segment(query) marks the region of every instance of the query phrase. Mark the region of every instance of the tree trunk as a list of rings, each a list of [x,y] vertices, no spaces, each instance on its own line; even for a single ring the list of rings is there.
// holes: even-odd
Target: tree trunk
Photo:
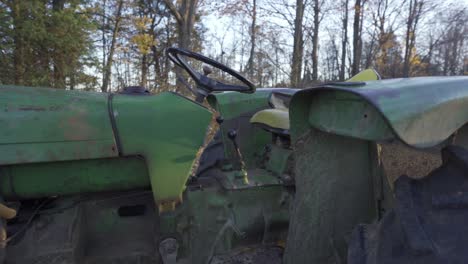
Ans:
[[[423,1],[419,2],[416,0],[410,0],[409,5],[409,11],[408,15],[406,32],[405,45],[405,49],[403,65],[403,77],[409,77],[411,69],[411,60],[413,55],[412,52],[414,48],[416,31],[418,22],[422,9]]]
[[[195,21],[196,10],[198,5],[198,0],[180,0],[181,3],[178,9],[170,0],[163,0],[164,3],[176,20],[177,22],[178,44],[178,48],[190,49],[191,40],[191,36],[193,28]],[[176,67],[175,70],[177,76],[183,78],[184,72],[180,68]],[[176,81],[176,86],[179,88],[185,85],[178,79]]]
[[[427,64],[427,73],[429,76],[434,75],[435,75],[435,72],[433,70],[432,59],[434,48],[434,43],[432,35],[430,35],[429,38],[429,46],[427,56],[427,60],[426,58]]]
[[[344,8],[343,27],[343,37],[342,42],[341,61],[340,74],[339,79],[343,82],[345,78],[345,74],[346,54],[346,47],[347,41],[348,35],[347,37],[348,29],[347,31],[348,21],[348,1],[350,0],[345,0],[344,4]]]
[[[189,3],[187,3],[191,0],[183,0],[181,6],[180,11],[179,11],[181,14],[183,19],[180,21],[178,21],[178,43],[180,48],[188,49],[189,48],[190,32],[189,25],[187,19],[187,12],[189,9]]]
[[[301,80],[303,57],[303,50],[304,46],[303,35],[303,26],[304,4],[304,0],[296,0],[296,9],[294,31],[294,38],[292,62],[291,73],[291,87],[301,87]]]
[[[105,69],[106,67],[106,50],[107,46],[106,27],[106,2],[108,1],[104,0],[103,1],[102,6],[103,6],[102,25],[101,24],[102,30],[102,47],[103,45],[102,52],[102,68]],[[103,70],[102,75],[102,79],[104,80],[106,75],[106,71]]]
[[[111,73],[111,69],[113,60],[113,55],[114,55],[117,38],[118,32],[119,34],[121,19],[122,19],[121,14],[123,6],[123,0],[118,1],[118,5],[115,17],[115,22],[112,35],[111,46],[110,46],[106,64],[104,71],[104,76],[102,85],[101,90],[103,92],[107,92]]]
[[[13,56],[14,64],[14,85],[23,85],[24,83],[25,64],[24,61],[24,44],[22,35],[19,33],[23,32],[22,28],[22,24],[23,14],[21,4],[21,0],[16,0],[12,2],[11,6],[13,17],[13,28],[15,29],[14,34],[14,52]]]
[[[152,52],[154,64],[154,70],[155,78],[154,85],[158,92],[159,90],[164,82],[163,83],[163,78],[164,78],[162,74],[161,69],[160,57],[157,51],[155,46],[153,46],[152,49],[153,52]]]
[[[314,14],[313,22],[314,28],[313,27],[312,52],[312,80],[314,81],[318,80],[318,46],[319,36],[318,38],[320,19],[319,20],[320,11],[319,0],[314,0],[314,6],[313,10]]]
[[[362,25],[361,15],[363,8],[363,4],[361,0],[355,0],[354,11],[353,34],[353,53],[352,72],[351,70],[352,75],[356,75],[360,70],[360,65],[362,49],[362,37],[361,39],[362,28],[361,23]]]
[[[144,54],[142,55],[141,66],[141,79],[140,86],[145,87],[147,87],[147,75],[148,71],[147,56],[148,55]]]
[[[76,72],[71,72],[70,75],[70,90],[74,90],[76,85]]]
[[[410,39],[411,38],[414,15],[413,9],[414,1],[415,0],[410,0],[409,3],[409,9],[407,23],[405,43],[405,50],[403,66],[403,77],[408,77],[409,73],[409,67],[411,54]]]
[[[181,3],[178,9],[174,4],[173,4],[171,0],[163,0],[164,3],[176,20],[177,22],[178,40],[178,44],[180,48],[189,49],[190,47],[190,43],[191,35],[195,21],[196,10],[198,5],[198,0],[180,0]]]
[[[252,19],[250,37],[251,45],[249,58],[247,64],[246,70],[249,77],[253,79],[254,67],[255,48],[256,40],[256,22],[257,0],[253,0],[252,13]]]
[[[53,56],[53,72],[54,80],[53,84],[54,88],[60,88],[65,89],[66,84],[65,79],[65,70],[66,66],[65,65],[66,61],[64,54],[63,55],[59,47],[57,52],[57,50],[54,51]],[[65,2],[64,0],[53,0],[52,3],[52,9],[54,13],[56,12],[60,12],[63,10]]]

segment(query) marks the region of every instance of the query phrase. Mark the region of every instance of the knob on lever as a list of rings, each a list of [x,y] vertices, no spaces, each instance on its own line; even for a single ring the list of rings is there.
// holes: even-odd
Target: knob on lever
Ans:
[[[224,122],[224,118],[220,115],[216,117],[216,122],[220,125]]]
[[[213,72],[212,68],[205,64],[202,66],[202,67],[204,75],[207,76]]]
[[[240,150],[238,146],[236,138],[237,138],[237,131],[234,129],[233,129],[228,132],[228,137],[232,142],[236,152],[238,158],[240,163],[241,169],[242,174],[243,178],[245,184],[249,184],[248,176],[245,164]]]
[[[232,142],[233,140],[233,145],[234,143],[237,149],[237,141],[236,143],[237,131],[233,129],[228,132],[228,137]]]

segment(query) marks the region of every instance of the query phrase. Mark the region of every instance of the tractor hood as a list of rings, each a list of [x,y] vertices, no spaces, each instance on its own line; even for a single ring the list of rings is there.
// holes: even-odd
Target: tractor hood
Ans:
[[[180,200],[187,180],[197,164],[199,154],[208,134],[213,134],[209,129],[213,123],[213,113],[205,107],[179,95],[167,92],[156,95],[142,94],[113,94],[26,87],[0,86],[0,166],[18,167],[27,164],[50,164],[52,168],[54,163],[70,164],[85,160],[116,159],[124,157],[142,157],[147,170],[139,170],[134,172],[147,171],[155,199],[161,210],[170,209]],[[113,174],[109,173],[102,181],[93,180],[81,187],[83,191],[97,189],[92,186],[116,185]],[[109,168],[101,168],[102,171],[115,171],[114,162],[107,162]],[[77,184],[76,180],[67,183]],[[83,166],[82,171],[90,169]],[[123,180],[121,186],[127,183]]]
[[[358,82],[330,83],[297,92],[293,97],[290,108],[291,134],[295,140],[311,127],[328,133],[368,140],[381,141],[398,139],[406,144],[416,148],[428,148],[442,143],[468,121],[468,77],[424,77]]]
[[[118,156],[118,151],[111,124],[108,108],[108,95],[103,93],[68,91],[56,89],[38,88],[11,86],[0,86],[0,165],[87,159],[92,159]]]

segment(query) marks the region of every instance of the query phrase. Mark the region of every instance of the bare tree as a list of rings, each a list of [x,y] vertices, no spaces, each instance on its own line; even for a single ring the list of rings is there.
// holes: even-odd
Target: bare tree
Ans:
[[[177,7],[171,0],[163,0],[165,4],[175,19],[177,23],[178,43],[178,48],[191,49],[192,47],[192,34],[195,22],[197,8],[199,4],[199,0],[181,0],[175,2],[179,3]],[[176,67],[177,82],[176,86],[180,88],[184,86],[184,82],[179,79],[184,78],[185,74],[180,68]]]
[[[305,6],[303,0],[296,0],[296,11],[294,25],[294,34],[293,49],[291,71],[291,86],[296,87],[301,86],[301,81],[303,58],[304,47],[303,30],[303,22],[304,10]]]
[[[24,56],[25,51],[24,36],[19,33],[24,27],[23,18],[25,11],[21,4],[21,0],[14,0],[6,3],[12,11],[12,17],[13,27],[15,30],[13,36],[14,47],[13,56],[14,80],[14,84],[19,85],[24,85],[24,80],[25,68],[26,68]]]
[[[365,0],[356,0],[354,6],[354,11],[353,34],[353,54],[352,67],[351,74],[353,75],[357,74],[360,70],[360,66],[362,50],[362,25],[364,9]]]
[[[257,0],[252,0],[252,4],[251,17],[252,17],[250,29],[250,51],[249,58],[247,62],[246,71],[250,77],[251,78],[253,78],[254,72],[254,68],[255,48],[256,43],[257,27]]]
[[[339,76],[340,72],[339,55],[339,50],[337,46],[335,36],[332,34],[330,34],[330,40],[326,43],[325,47],[326,53],[324,60],[325,67],[324,80],[335,80],[340,77]]]
[[[319,32],[319,28],[321,20],[320,18],[321,4],[319,0],[314,0],[313,15],[313,27],[312,48],[312,80],[314,81],[318,80],[318,56]]]
[[[422,8],[424,4],[424,0],[409,0],[409,8],[408,13],[406,33],[405,40],[405,51],[403,65],[403,77],[407,77],[410,75],[411,67],[411,62],[413,54],[413,49],[415,48],[416,32],[417,26],[419,21],[422,14]]]
[[[395,30],[395,28],[400,27],[395,25],[400,17],[402,0],[374,0],[371,9],[372,9],[371,16],[375,32],[373,36],[377,40],[373,39],[369,42],[374,45],[374,40],[377,46],[372,48],[371,50],[373,54],[369,54],[366,58],[371,60],[381,75],[388,78],[400,76],[401,70],[401,58],[400,47]]]
[[[339,79],[343,81],[345,78],[346,55],[347,42],[348,36],[348,4],[349,0],[344,0],[343,5],[343,9],[342,28],[343,32],[342,41],[341,62]]]
[[[178,44],[180,48],[190,49],[190,42],[194,24],[195,22],[197,8],[199,4],[199,0],[184,0],[176,1],[179,3],[177,7],[171,0],[164,0],[164,2],[171,13],[176,20],[178,25],[177,29],[178,33]]]
[[[457,10],[451,13],[448,23],[448,27],[444,29],[442,38],[438,45],[438,52],[443,62],[442,67],[442,75],[455,75],[464,73],[464,65],[467,59],[466,52],[463,52],[468,38],[468,22],[466,9],[462,10]]]
[[[117,38],[120,30],[121,22],[122,18],[123,0],[119,0],[117,4],[117,7],[116,12],[114,18],[114,22],[112,34],[111,44],[104,69],[103,80],[101,88],[102,93],[103,92],[107,92],[111,74],[112,63],[116,45]]]

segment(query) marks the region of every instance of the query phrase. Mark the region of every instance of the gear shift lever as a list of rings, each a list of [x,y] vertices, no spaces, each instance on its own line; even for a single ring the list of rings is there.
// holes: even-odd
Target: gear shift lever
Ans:
[[[232,142],[234,147],[241,166],[241,171],[243,175],[244,182],[245,184],[249,184],[249,181],[247,172],[245,164],[240,150],[238,146],[237,139],[236,141],[237,135],[237,131],[234,129],[233,129],[228,132],[228,137]]]

